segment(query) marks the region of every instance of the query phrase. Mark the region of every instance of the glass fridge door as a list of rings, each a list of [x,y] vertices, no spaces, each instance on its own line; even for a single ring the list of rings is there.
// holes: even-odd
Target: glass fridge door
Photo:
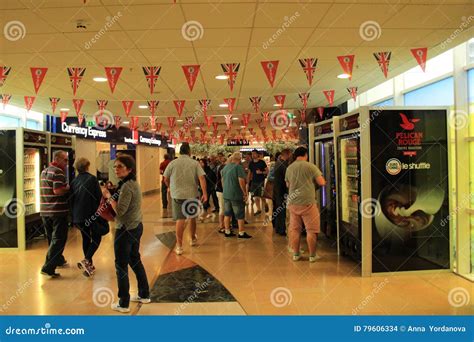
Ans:
[[[24,151],[23,179],[24,187],[25,216],[29,216],[40,212],[40,181],[41,167],[40,152],[39,148],[25,148]]]

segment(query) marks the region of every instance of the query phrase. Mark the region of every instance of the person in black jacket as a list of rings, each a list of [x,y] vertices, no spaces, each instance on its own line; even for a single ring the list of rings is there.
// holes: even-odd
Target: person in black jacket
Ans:
[[[206,186],[208,199],[204,204],[203,202],[203,208],[204,210],[200,217],[201,222],[205,219],[209,218],[213,215],[209,213],[210,203],[210,199],[212,195],[212,189],[215,189],[217,180],[216,174],[212,170],[209,165],[207,159],[203,158],[199,160],[199,161],[202,168],[206,174],[206,180],[207,188]]]
[[[83,270],[83,274],[88,277],[93,275],[95,271],[92,258],[99,247],[101,241],[102,233],[100,226],[109,224],[96,213],[99,207],[102,194],[97,178],[88,172],[90,163],[86,158],[79,158],[75,163],[75,167],[78,173],[77,177],[70,184],[71,192],[70,201],[72,209],[72,221],[74,225],[80,229],[83,242],[83,246],[84,260],[80,261],[77,265],[79,269]]]
[[[286,185],[285,178],[286,170],[289,164],[289,160],[291,156],[291,151],[288,149],[284,149],[281,153],[278,160],[275,163],[273,175],[274,179],[273,196],[273,207],[272,222],[274,230],[278,235],[282,236],[286,236],[286,198],[288,194],[288,189]]]

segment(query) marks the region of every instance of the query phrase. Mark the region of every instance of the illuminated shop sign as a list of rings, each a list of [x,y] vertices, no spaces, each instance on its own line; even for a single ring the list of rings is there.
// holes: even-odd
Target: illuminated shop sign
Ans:
[[[94,139],[98,137],[101,138],[107,138],[107,132],[103,130],[99,130],[95,129],[92,127],[83,127],[70,125],[69,126],[67,122],[63,122],[61,125],[61,131],[62,133],[66,133],[73,134],[77,136],[81,136],[85,138],[89,138],[89,137]]]
[[[149,144],[147,145],[152,145],[161,146],[162,141],[158,139],[152,138],[154,137],[148,138],[141,135],[139,135],[139,139],[140,143]]]

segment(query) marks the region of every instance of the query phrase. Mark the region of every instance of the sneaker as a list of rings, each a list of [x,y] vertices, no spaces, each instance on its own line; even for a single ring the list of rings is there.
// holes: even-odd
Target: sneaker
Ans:
[[[312,263],[317,262],[315,261],[322,259],[320,258],[322,257],[317,254],[313,255],[315,256],[309,256],[309,262]]]
[[[197,235],[195,235],[190,242],[190,246],[197,246],[198,242],[197,237]]]
[[[261,214],[262,213],[259,209],[257,212],[255,212],[254,216],[257,216]]]
[[[147,304],[151,302],[151,299],[149,298],[142,298],[139,296],[132,296],[130,299],[131,302],[138,302],[143,304]]]
[[[51,277],[52,278],[56,278],[60,277],[60,274],[55,272],[48,272],[41,270],[41,274],[47,276]]]
[[[111,305],[111,309],[115,311],[117,311],[121,313],[128,313],[130,312],[130,308],[121,307],[118,302],[116,303],[112,303]]]
[[[219,209],[213,209],[212,212],[215,213],[219,211]]]
[[[84,276],[89,277],[93,275],[95,271],[95,267],[93,265],[92,266],[88,260],[85,259],[78,263],[77,264],[77,265],[79,269],[84,271],[83,274]]]
[[[239,233],[238,236],[239,239],[248,239],[253,237],[251,236],[245,232],[242,234]]]
[[[179,246],[177,246],[175,250],[175,253],[178,255],[182,255],[183,253],[183,248]]]
[[[299,261],[301,259],[301,255],[299,254],[293,254],[293,258],[292,256],[293,261]]]
[[[219,228],[218,232],[222,234],[226,233],[225,232],[225,228]]]
[[[64,260],[56,267],[59,268],[64,268],[69,267],[69,265],[67,261],[68,260]]]
[[[228,235],[225,231],[224,233],[225,237],[233,237],[237,235],[233,232],[231,230],[229,234]]]
[[[206,215],[205,219],[208,219],[213,217],[214,215],[210,213]]]
[[[244,220],[244,224],[248,224],[250,223],[246,220]]]

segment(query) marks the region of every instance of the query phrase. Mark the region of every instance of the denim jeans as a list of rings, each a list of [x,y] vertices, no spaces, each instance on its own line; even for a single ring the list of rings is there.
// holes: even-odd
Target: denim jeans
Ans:
[[[168,191],[167,193],[168,188],[166,184],[162,182],[161,185],[162,204],[162,206],[164,209],[167,208],[168,204]]]
[[[141,222],[137,227],[131,230],[127,230],[123,227],[117,229],[114,244],[116,276],[117,274],[118,292],[119,302],[120,306],[125,308],[129,307],[130,297],[129,290],[130,288],[128,272],[128,266],[130,265],[136,276],[138,285],[138,296],[142,298],[149,298],[149,286],[145,269],[141,261],[139,250],[140,246],[140,239],[143,233],[143,225]]]
[[[58,265],[64,264],[65,260],[63,256],[63,252],[67,241],[68,229],[68,221],[67,216],[50,216],[46,217],[42,217],[43,223],[48,240],[49,248],[46,257],[45,263],[42,268],[42,270],[48,273],[53,273]]]
[[[273,228],[277,234],[282,234],[286,233],[286,200],[284,196],[273,195],[273,205],[272,222]]]
[[[78,228],[80,229],[82,237],[82,245],[84,256],[84,258],[93,263],[92,258],[95,253],[99,247],[100,243],[101,243],[102,235],[97,231],[95,222],[90,223],[92,224],[87,225],[84,223],[77,224]]]

